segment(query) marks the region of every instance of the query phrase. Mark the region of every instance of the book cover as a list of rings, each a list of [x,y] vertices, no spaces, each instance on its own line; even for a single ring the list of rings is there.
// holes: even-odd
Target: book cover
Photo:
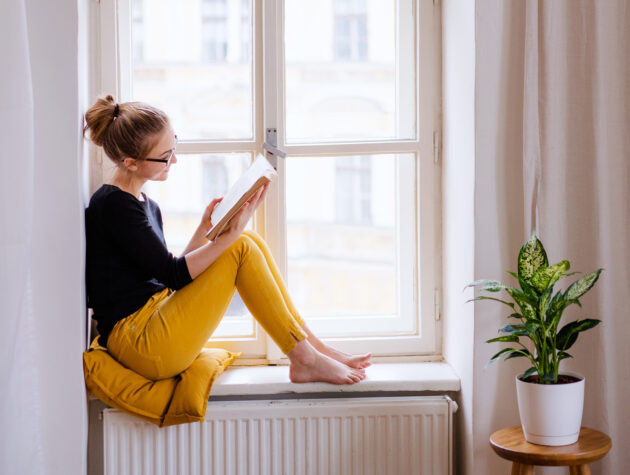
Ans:
[[[225,229],[232,217],[236,214],[243,204],[249,200],[258,190],[260,187],[273,180],[277,175],[275,170],[263,155],[259,154],[249,167],[234,184],[225,195],[222,200],[214,209],[211,216],[211,221],[213,225],[206,235],[209,240],[214,240]]]

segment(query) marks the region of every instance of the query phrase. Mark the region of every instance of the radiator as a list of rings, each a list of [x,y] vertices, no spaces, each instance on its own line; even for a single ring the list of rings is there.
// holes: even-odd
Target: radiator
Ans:
[[[104,473],[108,475],[194,475],[198,474],[219,475],[261,474],[270,475],[331,475],[404,475],[409,474],[450,475],[452,462],[452,414],[457,406],[447,397],[422,397],[353,398],[209,402],[205,422],[180,425],[162,429],[114,409],[106,409],[103,414],[104,442]]]

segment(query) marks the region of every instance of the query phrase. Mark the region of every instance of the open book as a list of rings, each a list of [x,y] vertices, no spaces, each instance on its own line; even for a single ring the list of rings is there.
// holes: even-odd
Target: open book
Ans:
[[[274,169],[263,155],[259,154],[250,166],[225,195],[222,200],[214,209],[211,216],[212,227],[206,235],[209,240],[214,240],[226,227],[233,216],[238,212],[242,205],[246,202],[257,192],[260,187],[273,180],[278,175]]]

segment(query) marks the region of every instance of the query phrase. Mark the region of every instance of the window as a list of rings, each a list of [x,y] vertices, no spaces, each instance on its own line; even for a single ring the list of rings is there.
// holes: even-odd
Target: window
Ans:
[[[376,355],[431,355],[440,352],[439,329],[439,164],[434,153],[439,143],[439,8],[430,0],[398,0],[392,3],[361,0],[273,0],[263,3],[250,0],[192,0],[184,3],[149,0],[118,0],[116,11],[109,1],[100,3],[102,18],[117,19],[102,32],[102,65],[101,90],[115,91],[120,100],[141,100],[166,110],[180,139],[177,168],[166,183],[148,183],[146,192],[162,206],[167,242],[174,253],[182,250],[210,199],[223,194],[262,149],[266,129],[276,129],[278,146],[288,157],[276,160],[279,176],[252,224],[267,240],[286,279],[293,301],[313,330],[347,352],[371,351]],[[213,339],[217,345],[244,352],[246,357],[274,361],[283,357],[236,296]]]
[[[227,55],[228,42],[227,19],[228,21],[226,0],[203,0],[202,5],[202,60],[209,62],[219,62],[224,61]]]
[[[334,0],[334,43],[335,59],[342,61],[363,61],[367,59],[367,0]]]
[[[336,157],[335,182],[336,221],[340,223],[355,224],[370,224],[372,220],[372,172],[373,158],[368,156],[351,156],[349,157]]]

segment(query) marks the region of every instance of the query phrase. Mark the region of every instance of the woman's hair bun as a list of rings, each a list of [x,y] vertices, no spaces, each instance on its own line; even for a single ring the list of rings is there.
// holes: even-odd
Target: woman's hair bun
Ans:
[[[108,95],[103,98],[98,98],[94,105],[85,113],[85,120],[84,133],[89,130],[89,139],[95,144],[99,146],[103,146],[105,140],[105,136],[108,128],[114,120],[114,113],[117,103],[112,95]]]

